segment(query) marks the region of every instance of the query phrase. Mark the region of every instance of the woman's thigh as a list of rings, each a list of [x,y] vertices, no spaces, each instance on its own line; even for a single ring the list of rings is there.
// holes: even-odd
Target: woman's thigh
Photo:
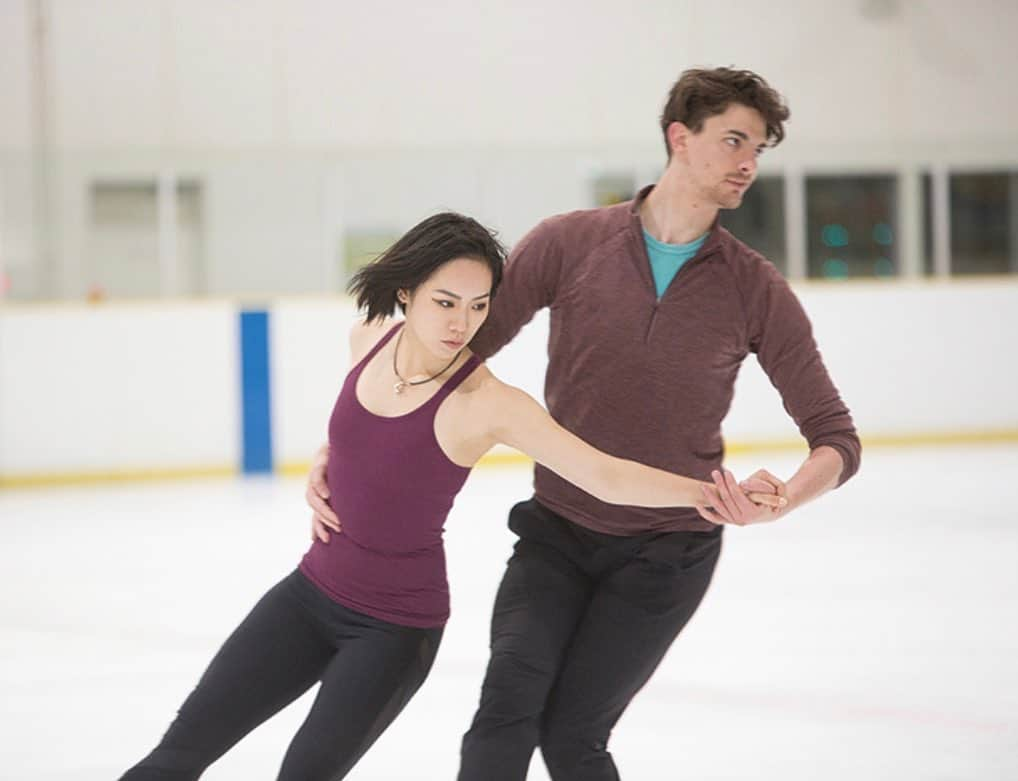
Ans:
[[[350,636],[343,639],[323,674],[321,686],[310,712],[289,747],[279,775],[280,781],[313,781],[318,778],[336,781],[345,775],[403,709],[427,677],[437,652],[442,633],[442,628],[418,629],[397,626],[359,615],[361,626]]]
[[[301,695],[319,679],[332,657],[334,650],[325,634],[317,629],[301,603],[294,597],[292,574],[268,591],[227,639],[185,701],[157,748],[124,778],[141,779],[154,772],[160,778],[192,778],[221,756],[247,733]]]

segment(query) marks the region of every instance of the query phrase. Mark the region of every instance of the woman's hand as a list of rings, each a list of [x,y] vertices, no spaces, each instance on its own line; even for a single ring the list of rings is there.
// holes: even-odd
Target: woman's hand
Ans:
[[[788,506],[786,483],[765,470],[759,470],[748,479],[739,484],[731,472],[715,470],[712,474],[714,485],[705,484],[701,487],[705,501],[697,506],[698,513],[707,520],[717,524],[747,525],[775,520]]]

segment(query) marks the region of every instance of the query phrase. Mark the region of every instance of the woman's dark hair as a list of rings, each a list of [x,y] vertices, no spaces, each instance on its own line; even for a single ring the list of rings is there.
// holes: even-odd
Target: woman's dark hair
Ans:
[[[775,146],[784,138],[783,122],[788,120],[790,113],[780,94],[770,87],[764,79],[752,71],[721,67],[712,69],[692,69],[684,71],[671,89],[660,119],[660,126],[665,138],[666,149],[670,159],[671,153],[667,136],[668,127],[674,122],[681,122],[694,133],[699,133],[705,119],[724,112],[732,103],[744,105],[759,112],[765,121],[768,145]]]
[[[491,295],[493,299],[501,280],[506,251],[493,232],[471,218],[454,212],[443,212],[427,218],[413,227],[377,258],[357,271],[348,285],[348,291],[355,296],[358,308],[366,311],[366,320],[370,322],[393,314],[397,306],[405,312],[405,305],[396,297],[399,290],[413,291],[442,265],[457,258],[470,258],[486,264],[492,273]]]

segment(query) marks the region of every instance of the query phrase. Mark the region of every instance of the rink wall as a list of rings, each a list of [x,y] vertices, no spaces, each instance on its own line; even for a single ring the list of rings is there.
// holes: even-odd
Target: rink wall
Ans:
[[[333,297],[250,302],[219,300],[0,307],[0,486],[138,476],[187,475],[242,471],[253,438],[260,438],[264,466],[277,471],[301,471],[325,435],[328,416],[348,365],[346,333],[355,313],[347,298]],[[1018,440],[1018,373],[1014,341],[1018,331],[1018,280],[997,278],[970,281],[800,284],[795,287],[811,317],[826,362],[868,444]],[[729,449],[802,446],[766,377],[751,357],[744,366],[725,431]],[[545,364],[546,317],[539,317],[490,364],[497,374],[540,398]],[[245,343],[242,313],[265,313],[265,340]],[[254,393],[242,368],[263,350],[265,387]]]

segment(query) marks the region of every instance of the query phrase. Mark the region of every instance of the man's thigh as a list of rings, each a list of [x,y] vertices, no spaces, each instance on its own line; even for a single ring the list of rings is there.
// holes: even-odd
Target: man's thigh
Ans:
[[[574,635],[545,710],[542,739],[568,733],[606,742],[612,728],[637,692],[647,682],[675,638],[695,612],[708,587],[720,552],[722,535],[718,532],[684,532],[658,536],[649,541],[625,564],[601,580]]]
[[[575,631],[586,611],[592,592],[591,581],[576,564],[569,549],[571,542],[563,529],[553,528],[557,521],[533,501],[516,505],[511,514],[511,526],[520,536],[497,593],[493,611],[491,629],[491,661],[486,681],[487,686],[512,695],[513,700],[523,697],[538,699],[530,705],[541,709]]]

